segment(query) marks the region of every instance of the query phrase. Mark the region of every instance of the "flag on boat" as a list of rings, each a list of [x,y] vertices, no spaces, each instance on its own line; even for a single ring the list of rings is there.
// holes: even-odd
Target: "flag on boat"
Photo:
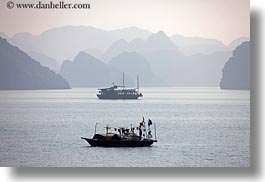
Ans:
[[[151,126],[152,124],[152,120],[150,118],[148,121],[148,126]]]

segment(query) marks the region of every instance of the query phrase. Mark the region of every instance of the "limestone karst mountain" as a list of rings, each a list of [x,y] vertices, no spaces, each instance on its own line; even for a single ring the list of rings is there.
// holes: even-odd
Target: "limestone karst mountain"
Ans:
[[[107,66],[102,62],[98,59],[84,52],[80,52],[74,59],[73,61],[66,60],[63,64],[60,71],[61,75],[65,77],[72,87],[99,87],[107,85],[111,83],[112,83],[111,76],[111,74]]]
[[[48,68],[40,65],[40,63],[36,61],[29,56],[25,53],[12,45],[8,43],[6,39],[0,38],[0,90],[24,90],[33,89],[31,90],[40,89],[68,89],[70,88],[68,84],[65,79]]]
[[[233,56],[229,58],[229,59],[225,64],[222,71],[223,75],[222,79],[220,83],[220,87],[223,89],[245,90],[250,90],[250,42],[248,41],[243,43],[239,46],[233,51]]]

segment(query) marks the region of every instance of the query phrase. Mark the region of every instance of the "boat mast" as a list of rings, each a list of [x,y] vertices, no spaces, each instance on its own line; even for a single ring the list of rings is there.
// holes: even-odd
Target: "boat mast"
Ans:
[[[139,93],[139,76],[137,74],[137,90]]]
[[[123,73],[123,88],[125,88],[125,84],[124,77],[124,71]]]
[[[154,123],[154,127],[155,135],[155,140],[157,140],[156,131],[156,123]]]
[[[96,135],[97,124],[99,123],[95,123],[94,135],[95,133]]]

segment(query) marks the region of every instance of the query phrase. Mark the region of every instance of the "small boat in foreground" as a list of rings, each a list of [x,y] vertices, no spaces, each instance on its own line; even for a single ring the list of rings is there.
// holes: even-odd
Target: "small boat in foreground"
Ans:
[[[131,126],[130,128],[120,127],[113,127],[107,126],[105,127],[106,131],[106,133],[102,134],[97,134],[96,131],[97,124],[96,122],[95,129],[95,133],[93,137],[94,138],[88,138],[82,137],[80,138],[88,142],[91,146],[106,147],[143,147],[150,146],[155,142],[157,142],[156,137],[156,128],[154,123],[155,135],[155,139],[152,139],[151,128],[152,122],[149,118],[148,122],[148,126],[146,129],[144,118],[143,119],[139,126],[135,127]],[[139,133],[139,135],[138,136],[135,132],[137,129]],[[115,132],[110,132],[111,129],[115,130],[113,131]]]

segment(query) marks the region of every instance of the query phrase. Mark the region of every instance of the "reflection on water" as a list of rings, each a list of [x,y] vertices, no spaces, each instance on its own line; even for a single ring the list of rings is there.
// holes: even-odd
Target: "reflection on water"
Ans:
[[[249,91],[224,91],[217,88],[142,88],[144,96],[141,100],[97,100],[96,95],[97,89],[86,89],[27,91],[0,91],[0,166],[110,166],[155,166],[159,167],[168,166],[204,166],[246,166],[250,166],[250,95]],[[144,115],[157,123],[157,130],[158,142],[151,147],[139,148],[111,148],[89,147],[87,143],[79,138],[82,136],[92,136],[94,132],[94,123],[100,123],[97,130],[102,131],[105,124],[116,126],[127,126],[139,123]]]

